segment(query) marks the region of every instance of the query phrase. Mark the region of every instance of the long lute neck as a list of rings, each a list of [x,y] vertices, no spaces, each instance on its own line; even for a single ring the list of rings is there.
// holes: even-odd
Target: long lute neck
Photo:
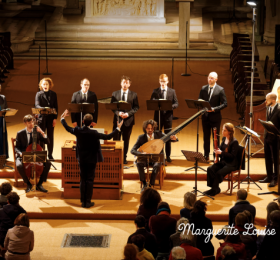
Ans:
[[[34,126],[32,136],[33,134],[32,139],[32,150],[35,151],[36,151],[37,147],[37,126]]]
[[[179,132],[185,127],[193,121],[198,117],[206,112],[206,109],[204,109],[198,112],[194,115],[188,119],[171,131],[163,137],[160,139],[165,143],[171,139],[169,138],[173,135],[175,135]]]

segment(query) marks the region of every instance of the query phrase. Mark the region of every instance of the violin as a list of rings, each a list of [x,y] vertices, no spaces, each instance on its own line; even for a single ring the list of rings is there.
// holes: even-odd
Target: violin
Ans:
[[[34,179],[34,176],[38,177],[42,174],[44,167],[43,163],[39,162],[35,162],[37,163],[24,163],[25,172],[28,179],[30,179],[28,178]],[[33,118],[34,126],[32,132],[32,143],[28,146],[26,150],[27,152],[31,152],[42,151],[43,149],[37,142],[38,135],[37,128],[38,124],[37,123],[36,117]]]

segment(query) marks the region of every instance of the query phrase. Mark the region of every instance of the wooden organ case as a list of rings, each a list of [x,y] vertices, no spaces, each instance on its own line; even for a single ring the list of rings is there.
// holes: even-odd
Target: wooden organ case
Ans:
[[[97,163],[96,168],[94,181],[93,188],[93,192],[92,199],[117,200],[121,199],[121,191],[123,187],[123,141],[104,141],[104,144],[101,144],[101,148],[104,159],[105,162]],[[62,188],[64,188],[64,199],[80,199],[80,188],[79,190],[80,182],[80,171],[78,162],[76,159],[76,141],[66,141],[62,149]]]

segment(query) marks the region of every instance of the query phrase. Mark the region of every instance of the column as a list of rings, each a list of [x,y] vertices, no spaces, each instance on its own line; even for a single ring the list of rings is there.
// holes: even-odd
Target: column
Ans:
[[[267,1],[266,2],[266,15],[265,28],[264,39],[270,43],[275,43],[275,26],[276,24],[280,24],[280,11],[279,13],[280,7],[280,1],[278,0],[269,0]]]

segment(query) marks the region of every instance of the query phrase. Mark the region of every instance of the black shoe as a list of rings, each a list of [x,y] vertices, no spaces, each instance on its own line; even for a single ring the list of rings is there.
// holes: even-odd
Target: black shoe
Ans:
[[[213,193],[213,189],[209,189],[211,190],[208,190],[204,192],[203,193],[207,195],[211,195],[209,194]]]
[[[216,191],[215,189],[215,194],[211,195],[214,196],[220,193],[221,191],[221,189],[219,187]]]
[[[49,155],[48,157],[50,161],[54,161],[54,159],[52,155]]]
[[[272,180],[270,178],[266,177],[265,179],[261,180],[258,181],[261,183],[271,183]]]
[[[32,189],[32,184],[27,184],[27,187],[25,191],[27,193],[31,191]]]
[[[141,187],[141,192],[139,193],[143,193],[145,189],[149,188],[148,187],[147,182],[144,186],[144,183],[142,189]]]
[[[46,193],[49,191],[45,189],[44,188],[41,184],[36,186],[36,190]]]
[[[209,156],[204,156],[205,159],[208,164],[210,161],[210,160]]]
[[[125,159],[124,158],[123,164],[128,164],[127,160]]]
[[[167,157],[166,160],[168,163],[171,163],[172,161],[170,157]]]
[[[277,184],[277,180],[272,180],[268,186],[269,187],[275,187]]]
[[[96,204],[93,202],[89,203],[82,203],[82,207],[85,208],[89,208],[94,206]]]

